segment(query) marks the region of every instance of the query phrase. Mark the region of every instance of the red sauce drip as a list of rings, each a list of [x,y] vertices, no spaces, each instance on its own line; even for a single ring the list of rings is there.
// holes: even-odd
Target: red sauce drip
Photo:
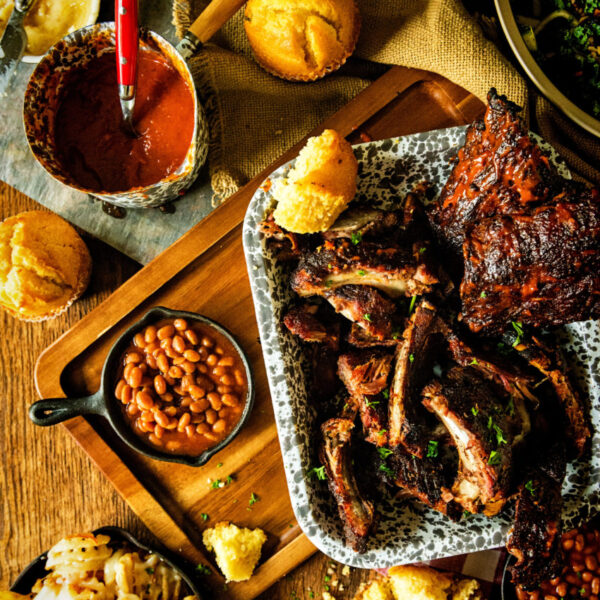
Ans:
[[[65,94],[56,115],[55,138],[57,151],[65,169],[80,186],[95,191],[119,192],[156,183],[178,169],[184,160],[192,139],[194,124],[194,99],[189,87],[177,70],[158,52],[140,50],[138,57],[138,76],[134,117],[134,125],[141,136],[134,138],[125,132],[118,94],[115,53],[110,52],[93,59],[83,67],[74,70],[67,84]]]

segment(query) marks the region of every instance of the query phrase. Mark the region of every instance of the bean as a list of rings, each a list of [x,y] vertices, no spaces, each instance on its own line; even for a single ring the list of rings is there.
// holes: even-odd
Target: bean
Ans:
[[[582,563],[580,563],[576,562],[578,563],[574,563],[571,565],[571,569],[576,573],[580,573],[584,571],[585,569],[585,565]]]
[[[136,364],[141,363],[143,359],[142,355],[136,352],[130,352],[126,354],[125,361],[126,364],[132,363]]]
[[[223,356],[218,362],[218,366],[231,367],[234,365],[234,358],[231,356]]]
[[[159,410],[155,410],[157,411],[154,411],[154,415],[155,421],[163,427],[167,427],[169,425],[170,421],[169,417],[166,414]]]
[[[196,424],[205,422],[205,417],[203,413],[195,413],[191,418],[191,423]]]
[[[226,407],[225,407],[218,410],[218,414],[220,418],[224,418],[228,416],[230,413],[229,409]]]
[[[152,355],[148,355],[145,360],[146,360],[147,365],[153,370],[155,370],[157,369],[157,365],[156,360]]]
[[[196,432],[200,434],[204,434],[209,432],[210,430],[209,426],[205,423],[201,423],[196,426]]]
[[[186,392],[181,385],[176,385],[178,386],[172,386],[173,391],[176,395],[180,396],[184,396]]]
[[[191,344],[196,345],[199,343],[199,339],[198,335],[194,330],[190,329],[186,329],[184,332],[185,337]]]
[[[169,406],[165,408],[164,407],[163,412],[170,417],[172,417],[176,415],[177,413],[177,408],[174,406]]]
[[[136,396],[136,401],[138,405],[141,409],[147,410],[151,410],[155,405],[154,401],[152,397],[149,393],[144,391],[139,391]]]
[[[168,372],[169,368],[170,367],[169,362],[165,354],[161,353],[162,354],[159,354],[156,360],[157,364],[157,366],[161,372],[165,373]]]
[[[163,350],[158,343],[154,342],[146,347],[145,349],[146,355],[153,355],[156,359],[158,355],[163,352]]]
[[[144,421],[149,422],[153,422],[154,420],[154,416],[152,412],[148,410],[143,410],[141,413],[140,418]]]
[[[172,393],[168,392],[166,393],[161,395],[161,400],[166,403],[169,403],[173,401],[174,397]]]
[[[224,374],[220,379],[220,382],[225,385],[229,386],[233,386],[235,383],[235,378],[228,374]]]
[[[126,410],[129,415],[135,415],[139,413],[139,409],[136,403],[129,403],[127,406]]]
[[[161,446],[162,444],[161,440],[154,434],[156,433],[151,433],[148,437],[149,440],[152,444],[157,446]]]
[[[163,376],[161,375],[156,375],[154,378],[153,382],[155,390],[157,394],[162,395],[166,393],[167,389],[167,385],[165,380]]]
[[[574,545],[574,540],[572,539],[566,539],[562,541],[563,550],[568,551],[572,549]]]
[[[181,331],[185,330],[189,327],[185,319],[181,318],[178,318],[174,320],[173,324],[176,330]]]
[[[591,582],[591,590],[593,594],[599,594],[600,592],[600,577],[594,577]]]
[[[130,364],[125,365],[123,372],[123,377],[127,380],[129,377],[133,368],[135,368],[135,365],[134,365],[130,363]]]
[[[226,427],[226,422],[223,418],[219,419],[214,423],[212,427],[212,431],[215,433],[221,433],[225,431]]]
[[[241,371],[237,368],[234,372],[234,374],[237,385],[241,386],[245,385],[245,378]]]
[[[155,341],[157,336],[157,328],[153,325],[149,325],[146,329],[144,333],[144,339],[147,344],[149,344]]]
[[[192,402],[189,406],[191,411],[195,413],[203,412],[203,411],[207,409],[210,405],[207,399],[203,398]]]
[[[516,592],[518,600],[529,600],[530,597],[528,592],[524,590],[517,586],[516,591]]]
[[[590,554],[585,557],[585,564],[588,570],[593,571],[595,571],[598,567],[598,562],[595,556],[596,555]]]
[[[176,452],[182,448],[182,442],[177,440],[171,440],[167,442],[166,446],[167,450],[174,452]]]
[[[238,405],[239,400],[237,396],[233,394],[223,394],[221,397],[222,402],[227,406],[233,407]]]
[[[213,425],[217,420],[217,414],[215,410],[209,409],[205,411],[206,422],[211,425]]]
[[[228,394],[232,392],[234,387],[225,385],[219,384],[221,385],[217,385],[216,390],[219,394]]]
[[[121,395],[121,401],[125,404],[127,404],[131,402],[133,398],[133,391],[134,391],[132,387],[128,385],[125,385],[122,390]]]
[[[592,572],[588,571],[584,571],[582,574],[582,580],[587,583],[590,583],[592,580],[594,576],[594,575]]]
[[[182,354],[187,348],[187,347],[183,338],[179,335],[175,335],[173,339],[173,343],[172,344],[174,349],[178,352]]]
[[[186,349],[183,353],[184,356],[186,360],[195,363],[200,361],[200,355],[196,350],[190,349]]]
[[[136,366],[131,369],[129,373],[129,378],[128,376],[127,383],[132,387],[139,387],[141,383],[143,377],[143,373],[141,369]]]
[[[591,543],[585,547],[583,551],[584,556],[585,555],[592,554],[596,553],[597,547],[595,543]]]
[[[568,574],[567,574],[565,578],[568,583],[572,585],[576,585],[579,584],[579,578],[575,575],[570,573]]]
[[[116,398],[120,400],[122,399],[122,391],[124,386],[127,385],[124,379],[120,379],[115,388],[115,392],[114,393]]]
[[[217,345],[214,349],[214,352],[218,355],[222,356],[224,353],[224,352],[223,348]]]
[[[182,377],[183,373],[182,369],[178,366],[171,366],[168,371],[168,375],[173,378],[177,379]]]
[[[158,339],[162,341],[163,340],[167,338],[171,338],[174,334],[175,332],[175,328],[173,325],[169,324],[162,327],[157,331],[157,335]]]
[[[177,428],[180,432],[184,430],[186,426],[190,424],[191,418],[191,417],[190,413],[186,412],[179,419]]]
[[[594,594],[593,594],[589,596],[590,600],[598,600],[598,595]]]
[[[170,338],[166,338],[160,341],[160,349],[161,347],[164,351],[165,350],[169,348],[172,348],[172,339]]]
[[[575,539],[575,547],[578,552],[581,552],[583,549],[585,541],[583,536],[582,534],[578,534]]]
[[[217,395],[219,394],[212,394],[210,395],[214,397],[212,401],[209,399],[211,406],[215,411],[219,411],[222,408],[223,404],[221,398]]]
[[[180,402],[180,406],[184,408],[188,407],[193,403],[192,398],[188,397],[183,397]]]
[[[193,437],[196,432],[196,428],[192,425],[190,424],[185,427],[185,432],[188,437],[189,438]]]
[[[217,364],[218,360],[218,356],[215,354],[210,354],[205,361],[208,366],[213,367]]]
[[[202,346],[207,347],[205,348],[210,348],[214,345],[214,341],[208,336],[203,336],[201,342]]]
[[[566,596],[567,592],[567,584],[564,582],[560,583],[556,586],[556,592],[559,597],[563,597]]]
[[[545,596],[544,594],[544,600],[558,600],[555,595],[550,594],[546,594]]]
[[[216,377],[220,377],[224,375],[227,371],[227,369],[223,367],[217,367],[219,366],[212,368],[212,375]]]
[[[193,363],[189,361],[185,360],[181,365],[181,367],[185,372],[189,374],[193,373],[196,369],[196,365]]]
[[[140,332],[138,332],[134,337],[133,341],[135,346],[139,348],[144,348],[146,345],[146,340],[145,342],[144,335]]]
[[[531,592],[529,598],[531,600],[539,600],[539,590],[535,590]]]
[[[185,361],[185,358],[182,356],[175,356],[172,361],[172,364],[178,366],[182,365]]]
[[[163,427],[161,425],[157,424],[154,429],[154,433],[158,439],[161,439],[163,436],[165,431]]]
[[[178,424],[178,419],[176,418],[171,418],[169,421],[169,423],[166,427],[165,425],[165,429],[172,430],[176,429],[176,428]]]
[[[191,385],[188,389],[189,393],[195,401],[196,400],[197,400],[204,397],[206,392],[203,388],[197,385]]]
[[[197,370],[201,373],[205,374],[208,373],[208,369],[206,365],[204,364],[200,364],[197,366]]]
[[[213,442],[217,442],[218,441],[220,436],[217,435],[211,432],[207,432],[203,434],[205,438]]]
[[[189,390],[191,386],[197,385],[194,376],[190,374],[186,374],[182,377],[181,382],[181,387],[185,390]]]

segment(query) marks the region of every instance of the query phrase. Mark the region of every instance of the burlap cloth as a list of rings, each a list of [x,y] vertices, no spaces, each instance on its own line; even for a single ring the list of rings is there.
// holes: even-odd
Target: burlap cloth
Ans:
[[[547,101],[528,86],[525,80],[489,39],[459,0],[357,0],[362,18],[362,27],[358,44],[353,57],[341,70],[317,82],[307,83],[286,82],[268,74],[255,64],[243,27],[243,10],[239,11],[223,28],[189,63],[209,118],[211,137],[209,168],[215,204],[226,198],[369,84],[380,71],[374,63],[412,67],[437,72],[484,100],[488,91],[493,86],[523,107],[526,120],[532,113],[531,128],[537,131],[561,153],[576,176],[600,184],[600,141],[569,121]],[[175,25],[180,38],[207,4],[207,0],[175,0],[173,11]]]

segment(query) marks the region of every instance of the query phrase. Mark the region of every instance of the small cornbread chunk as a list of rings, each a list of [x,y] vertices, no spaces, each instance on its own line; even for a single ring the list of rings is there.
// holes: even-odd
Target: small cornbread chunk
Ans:
[[[425,566],[406,565],[391,568],[388,573],[389,581],[395,600],[478,600],[482,597],[479,584],[476,580],[463,578],[455,574],[441,572]]]
[[[356,193],[356,182],[358,163],[350,144],[335,130],[326,130],[319,136],[309,138],[305,146],[300,152],[293,167],[287,177],[276,181],[273,187],[273,196],[278,202],[273,214],[276,223],[288,231],[299,233],[312,233],[327,230],[348,205]]]
[[[363,584],[354,597],[354,600],[395,600],[390,588],[388,580],[383,578],[378,578]]]
[[[360,16],[354,0],[247,0],[244,23],[247,36],[257,61],[264,69],[276,76],[290,80],[310,81],[320,78],[340,67],[354,50],[360,30]]]
[[[220,522],[213,528],[206,529],[203,533],[203,543],[209,551],[214,551],[217,564],[228,582],[246,581],[250,578],[261,554],[262,547],[267,538],[264,532],[260,529],[239,528],[234,524],[226,522]]]
[[[91,269],[91,257],[85,244],[72,226],[56,214],[44,211],[30,211],[11,217],[0,223],[0,305],[13,315],[23,320],[37,321],[56,316],[65,310],[85,289],[89,281]]]

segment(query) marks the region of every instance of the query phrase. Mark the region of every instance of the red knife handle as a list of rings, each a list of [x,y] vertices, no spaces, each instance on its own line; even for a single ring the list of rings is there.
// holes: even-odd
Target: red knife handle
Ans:
[[[115,0],[116,51],[118,84],[124,86],[135,86],[136,80],[137,59],[138,47],[138,4],[137,0]]]

